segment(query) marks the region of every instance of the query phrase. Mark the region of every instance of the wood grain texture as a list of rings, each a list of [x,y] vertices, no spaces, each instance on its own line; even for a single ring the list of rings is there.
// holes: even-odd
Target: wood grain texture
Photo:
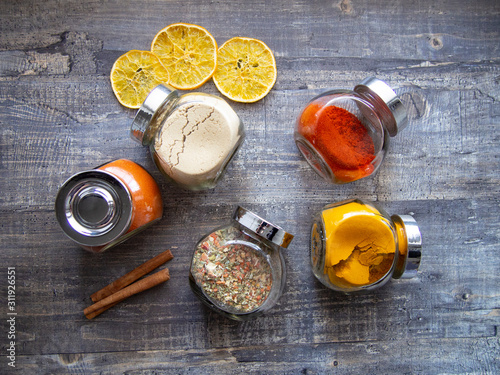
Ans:
[[[0,222],[1,260],[0,275],[0,373],[30,374],[121,374],[442,374],[495,374],[500,372],[500,254],[500,159],[500,4],[496,1],[299,1],[126,1],[36,1],[0,1]],[[219,44],[236,35],[263,39],[275,53],[278,69],[277,83],[266,99],[250,105],[230,102],[245,124],[247,138],[219,185],[211,191],[192,193],[169,184],[155,168],[147,150],[129,139],[129,127],[135,112],[121,107],[111,91],[108,74],[115,59],[130,49],[148,49],[157,30],[178,21],[202,25],[211,32]],[[333,293],[314,279],[309,264],[309,228],[312,216],[326,204],[351,197],[375,200],[390,213],[413,214],[420,226],[425,246],[417,279],[393,281],[370,295],[346,296]],[[351,88],[372,74],[394,87],[408,108],[410,125],[392,140],[388,155],[376,176],[340,186],[329,185],[314,174],[297,150],[292,135],[297,114],[312,97],[330,88]],[[284,254],[288,271],[285,293],[274,308],[254,321],[233,323],[202,306],[188,287],[188,269],[194,245],[203,235],[228,220],[237,204],[245,206],[296,236]],[[58,188],[72,174],[124,156],[145,166],[160,184],[166,210],[161,222],[114,249],[97,256],[81,250],[63,235],[52,211]],[[127,300],[89,322],[83,314],[90,294],[169,247],[176,258],[169,263],[170,281]],[[16,267],[17,349],[16,370],[7,366],[7,267]],[[198,90],[219,95],[211,81]]]

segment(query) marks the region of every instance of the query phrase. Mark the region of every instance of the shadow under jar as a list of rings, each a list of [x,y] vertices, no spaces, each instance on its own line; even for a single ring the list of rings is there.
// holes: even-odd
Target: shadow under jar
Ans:
[[[270,223],[242,207],[238,207],[230,223],[215,230],[201,239],[196,246],[193,255],[189,274],[190,286],[197,297],[209,307],[222,315],[234,320],[247,320],[258,316],[274,306],[284,291],[286,275],[285,263],[280,250],[288,247],[293,237],[281,228]]]
[[[342,184],[354,181],[371,175],[376,172],[385,157],[389,144],[389,137],[393,137],[407,125],[407,116],[405,108],[396,93],[384,82],[378,79],[371,77],[366,79],[352,90],[344,90],[340,89],[328,91],[312,99],[299,116],[297,121],[294,137],[297,147],[311,167],[323,178],[336,184]]]

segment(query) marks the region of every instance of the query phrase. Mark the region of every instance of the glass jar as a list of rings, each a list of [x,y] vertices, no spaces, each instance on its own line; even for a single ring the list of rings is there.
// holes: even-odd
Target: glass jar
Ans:
[[[230,223],[217,229],[205,236],[197,243],[192,259],[189,275],[190,286],[197,297],[213,310],[229,318],[236,320],[245,320],[256,317],[274,306],[284,291],[286,274],[285,265],[280,249],[287,248],[294,237],[281,228],[270,223],[242,207],[238,207]]]
[[[418,225],[412,216],[406,215],[396,215],[390,216],[384,211],[372,203],[357,199],[352,199],[325,206],[321,211],[314,216],[311,233],[311,263],[313,272],[316,278],[327,287],[337,291],[347,293],[367,291],[380,287],[386,283],[392,278],[410,278],[416,275],[420,263],[422,239]]]
[[[213,95],[201,93],[190,93],[181,95],[174,89],[166,85],[158,85],[148,96],[138,111],[131,127],[131,137],[143,145],[149,146],[151,154],[159,170],[170,180],[182,187],[191,190],[201,190],[213,188],[221,178],[227,166],[244,140],[244,131],[243,126],[238,116],[228,103],[221,98]]]
[[[378,169],[386,154],[389,143],[389,137],[393,137],[408,124],[406,111],[401,101],[394,91],[384,81],[370,77],[363,81],[352,90],[334,90],[328,91],[312,99],[298,117],[294,137],[297,147],[310,165],[319,175],[328,181],[338,184],[348,183],[371,175]]]
[[[141,166],[129,160],[119,159],[94,169],[78,173],[69,178],[61,187],[56,197],[55,209],[58,222],[66,235],[85,249],[91,252],[100,253],[122,242],[148,227],[160,219],[163,213],[163,203],[159,187],[151,175]]]

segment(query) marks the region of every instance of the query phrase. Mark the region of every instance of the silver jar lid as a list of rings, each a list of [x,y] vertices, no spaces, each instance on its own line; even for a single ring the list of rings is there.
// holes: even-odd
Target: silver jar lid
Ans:
[[[416,221],[412,216],[408,215],[394,215],[395,218],[399,218],[403,225],[405,230],[407,241],[407,257],[405,267],[403,272],[400,278],[406,278],[404,279],[412,278],[416,276],[420,264],[421,258],[422,239],[420,230]]]
[[[143,145],[149,145],[153,139],[157,129],[161,122],[161,118],[160,114],[175,104],[180,97],[177,90],[166,84],[160,84],[151,91],[137,112],[131,126],[130,133],[132,138]]]
[[[252,212],[242,207],[238,206],[233,217],[236,221],[246,228],[252,231],[258,235],[279,246],[285,248],[287,248],[294,236],[288,233],[280,227],[270,223]]]
[[[56,197],[55,208],[57,219],[61,227],[67,236],[77,243],[84,246],[103,246],[117,239],[128,230],[132,217],[133,209],[131,196],[126,186],[119,179],[107,172],[99,170],[91,170],[75,174],[66,181],[60,189]]]
[[[368,77],[355,87],[354,91],[374,102],[377,107],[386,107],[384,122],[384,124],[391,137],[393,137],[407,126],[408,120],[406,109],[400,99],[390,86],[383,81],[374,77]]]

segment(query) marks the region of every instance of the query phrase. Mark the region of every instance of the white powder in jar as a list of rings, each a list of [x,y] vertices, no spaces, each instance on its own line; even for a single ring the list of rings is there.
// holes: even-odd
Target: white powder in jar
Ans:
[[[157,161],[168,176],[178,183],[190,188],[201,188],[212,184],[233,153],[236,146],[240,140],[241,136],[239,132],[240,122],[238,117],[229,105],[221,99],[198,94],[187,94],[185,100],[165,119],[160,132],[156,138],[154,145]]]

